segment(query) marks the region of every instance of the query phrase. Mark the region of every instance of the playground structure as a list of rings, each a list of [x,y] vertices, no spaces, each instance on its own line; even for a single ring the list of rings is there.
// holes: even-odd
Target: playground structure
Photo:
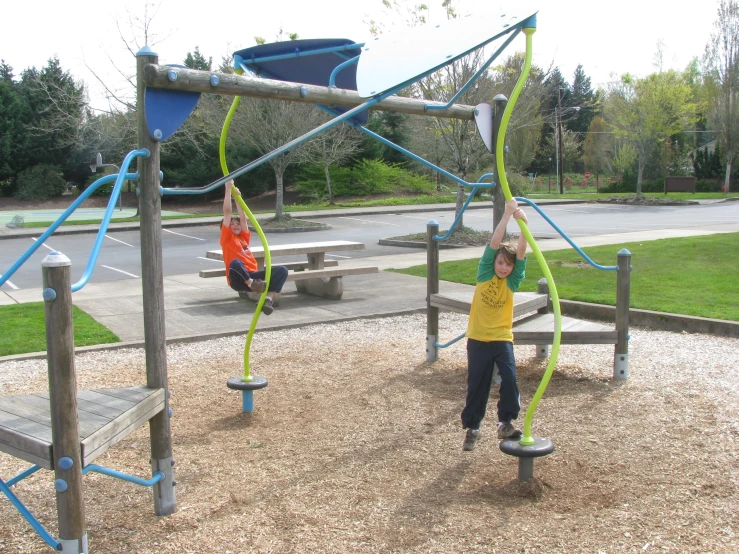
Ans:
[[[47,336],[60,338],[57,357],[49,340],[49,382],[63,377],[65,385],[51,388],[51,413],[50,440],[45,441],[46,456],[31,455],[11,444],[6,431],[0,431],[0,448],[37,465],[1,485],[2,490],[49,545],[63,552],[88,552],[80,477],[93,470],[153,487],[156,515],[169,515],[176,510],[168,400],[161,237],[161,196],[167,194],[200,194],[215,189],[343,121],[472,190],[468,202],[481,185],[466,182],[364,128],[369,108],[412,114],[475,120],[488,148],[495,149],[498,180],[507,200],[510,196],[503,164],[504,132],[531,65],[531,39],[536,26],[535,12],[523,11],[505,14],[496,23],[452,21],[433,30],[424,42],[426,49],[421,57],[414,54],[419,38],[412,32],[395,41],[378,39],[371,44],[358,44],[346,39],[283,42],[243,50],[235,54],[235,69],[250,76],[214,73],[159,65],[157,55],[145,46],[137,55],[138,149],[127,156],[117,175],[109,206],[82,284],[68,285],[69,262],[60,253],[45,261],[44,299],[47,304]],[[85,396],[75,388],[73,339],[71,329],[71,294],[89,280],[100,243],[124,180],[138,180],[140,197],[142,278],[147,378],[146,391],[127,391],[135,407],[116,416],[114,427],[126,430],[106,441],[99,454],[146,421],[150,422],[152,479],[144,480],[91,466],[81,447],[76,400]],[[224,145],[228,124],[223,127],[221,158],[224,177],[204,187],[186,190],[161,188],[160,143],[173,134],[194,109],[202,91],[313,103],[335,116],[325,124],[230,173],[225,165]],[[491,112],[482,105],[475,107],[454,104],[461,90],[447,103],[432,103],[394,96],[403,88],[477,49],[505,37],[502,45],[463,89],[476,80],[521,31],[526,35],[526,63],[502,118],[495,142],[487,135],[493,128],[486,118]],[[55,470],[60,540],[50,537],[13,494],[9,487],[41,468]],[[554,311],[553,349],[547,370],[526,417],[523,438],[507,452],[524,459],[546,439],[531,436],[531,419],[556,364],[561,332],[561,317],[556,289],[545,262],[527,227],[518,222],[546,275]],[[244,411],[253,407],[249,393],[266,385],[266,379],[250,375],[249,349],[263,297],[257,308],[246,342],[243,377],[229,380],[229,387],[244,391]],[[272,262],[263,233],[242,198],[235,197],[255,225],[265,248],[265,266],[268,277]],[[410,57],[388,67],[389,57],[400,52]],[[64,219],[64,215],[36,242],[40,245]],[[128,167],[135,158],[138,163],[138,173],[128,174]],[[12,276],[13,267],[0,278],[0,284]],[[519,477],[530,478],[533,472],[519,472]],[[30,257],[31,249],[13,268]],[[106,182],[103,177],[90,191]]]

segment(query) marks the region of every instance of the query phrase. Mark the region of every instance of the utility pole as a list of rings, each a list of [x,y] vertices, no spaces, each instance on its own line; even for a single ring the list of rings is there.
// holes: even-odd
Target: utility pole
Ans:
[[[561,88],[558,86],[558,108],[555,112],[555,116],[557,127],[557,176],[559,184],[559,190],[560,194],[564,194],[563,173],[563,150],[562,135],[561,116],[562,112],[561,103]]]

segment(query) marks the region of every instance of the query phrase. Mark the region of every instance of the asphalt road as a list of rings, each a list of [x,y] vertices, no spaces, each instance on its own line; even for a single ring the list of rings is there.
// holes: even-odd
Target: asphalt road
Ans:
[[[577,243],[577,237],[661,229],[679,229],[725,223],[739,223],[739,202],[682,206],[635,206],[592,204],[553,205],[546,208],[546,214]],[[425,232],[426,224],[431,219],[439,222],[442,230],[448,229],[454,218],[453,212],[445,211],[420,213],[390,213],[371,215],[325,217],[319,220],[332,226],[331,230],[294,234],[275,233],[267,235],[270,244],[335,240],[348,240],[366,243],[366,250],[326,255],[335,259],[404,254],[408,248],[378,245],[379,239]],[[206,259],[206,251],[219,248],[217,225],[162,229],[164,275],[178,275],[221,266],[222,262]],[[72,282],[81,278],[89,259],[95,239],[94,234],[53,236],[2,286],[4,290],[16,288],[33,288],[41,286],[41,260],[52,250],[61,251],[72,260]],[[141,277],[141,267],[138,231],[120,231],[106,234],[91,281],[102,282]],[[0,271],[5,271],[31,246],[33,239],[20,238],[0,241]],[[464,214],[464,225],[479,230],[490,230],[492,223],[492,209],[471,209]],[[525,207],[531,231],[537,239],[554,238],[557,234],[548,223],[529,207]],[[301,259],[284,257],[281,262]],[[254,233],[254,243],[258,244],[260,238]],[[510,223],[509,230],[515,231],[515,223]]]

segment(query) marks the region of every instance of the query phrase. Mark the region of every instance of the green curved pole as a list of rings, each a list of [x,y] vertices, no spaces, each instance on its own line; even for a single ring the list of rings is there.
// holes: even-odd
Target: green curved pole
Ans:
[[[555,326],[552,353],[543,377],[525,415],[523,435],[519,442],[523,445],[531,445],[536,444],[531,435],[531,424],[535,410],[549,383],[558,356],[561,337],[561,313],[558,293],[550,271],[547,264],[526,223],[517,219],[518,225],[529,243],[547,281],[553,305]],[[523,28],[523,32],[526,37],[526,50],[523,70],[515,87],[503,115],[496,145],[496,167],[500,182],[506,201],[510,201],[512,197],[504,168],[504,152],[505,136],[513,108],[527,79],[530,70],[532,57],[532,38],[535,28]]]
[[[258,234],[263,245],[265,258],[265,290],[260,297],[248,332],[244,352],[244,374],[242,378],[242,382],[249,382],[253,380],[250,373],[250,348],[253,336],[269,287],[271,276],[271,256],[266,238],[257,220],[243,200],[242,195],[233,195],[233,197],[247,215]],[[219,145],[219,153],[221,168],[223,172],[224,176],[229,174],[225,154],[226,142],[228,130],[241,98],[236,96],[227,115],[221,135]]]

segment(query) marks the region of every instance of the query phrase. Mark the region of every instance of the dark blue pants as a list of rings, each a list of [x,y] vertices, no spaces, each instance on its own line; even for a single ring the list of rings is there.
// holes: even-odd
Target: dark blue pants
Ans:
[[[467,393],[465,406],[461,414],[462,423],[464,428],[478,429],[485,414],[492,383],[494,364],[497,364],[500,376],[502,381],[499,392],[500,396],[497,406],[498,421],[508,422],[517,418],[520,410],[520,398],[516,378],[516,371],[513,344],[505,341],[483,342],[468,338],[467,346],[468,368]]]
[[[250,279],[265,280],[266,271],[261,270],[249,273],[243,263],[241,259],[234,259],[231,263],[228,270],[229,276],[229,280],[231,288],[237,291],[252,291],[245,283]],[[281,292],[288,275],[288,269],[283,266],[272,266],[271,271],[271,278],[268,290],[274,292]]]

